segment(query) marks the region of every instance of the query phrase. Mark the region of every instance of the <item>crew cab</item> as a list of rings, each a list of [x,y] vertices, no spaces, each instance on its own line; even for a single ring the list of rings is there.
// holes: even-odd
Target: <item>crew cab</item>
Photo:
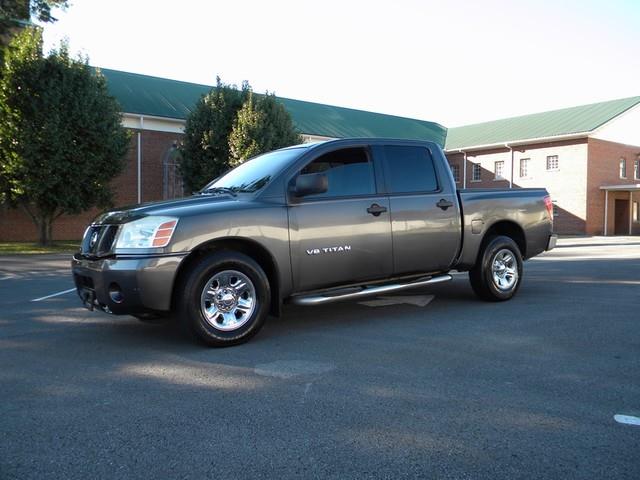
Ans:
[[[336,140],[290,147],[257,156],[218,178],[190,197],[143,204],[102,213],[87,229],[79,252],[73,256],[72,269],[78,293],[85,307],[115,314],[129,314],[145,321],[174,316],[194,336],[212,347],[243,343],[258,332],[269,315],[279,315],[285,303],[313,305],[419,287],[450,280],[452,270],[467,271],[475,294],[486,301],[503,301],[514,297],[522,283],[523,261],[554,247],[552,202],[545,189],[457,189],[442,149],[432,142],[367,138]]]

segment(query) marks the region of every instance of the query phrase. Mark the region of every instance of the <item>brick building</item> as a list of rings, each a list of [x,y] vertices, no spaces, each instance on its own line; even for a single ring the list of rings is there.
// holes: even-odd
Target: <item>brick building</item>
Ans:
[[[387,137],[431,140],[444,146],[459,188],[547,187],[556,205],[556,229],[559,233],[596,234],[640,234],[639,208],[640,194],[640,97],[595,104],[454,128],[447,130],[437,123],[289,99],[280,98],[306,141],[345,137]],[[177,197],[183,194],[177,167],[179,156],[176,147],[180,141],[186,118],[199,98],[210,90],[208,86],[106,69],[102,69],[110,91],[123,107],[123,124],[133,132],[124,172],[113,182],[117,206]],[[0,205],[0,241],[23,241],[38,238],[35,226],[22,212]],[[63,216],[54,223],[53,239],[79,239],[86,225],[98,212],[92,211],[76,216]]]
[[[550,193],[555,205],[555,228],[558,233],[571,234],[640,234],[640,214],[638,204],[640,200],[640,97],[627,98],[448,129],[445,150],[459,188],[495,188],[546,187]]]
[[[123,124],[133,133],[124,171],[113,183],[116,194],[115,205],[126,205],[182,196],[182,187],[176,167],[179,158],[176,146],[180,141],[187,116],[200,97],[211,90],[211,86],[178,81],[106,69],[100,69],[106,78],[110,94],[118,100],[123,109]],[[295,125],[307,142],[340,137],[389,137],[433,140],[443,146],[447,130],[437,123],[289,99],[279,98],[291,115]],[[33,223],[23,212],[0,205],[0,241],[32,241],[37,238],[37,231]],[[92,211],[76,216],[62,216],[53,224],[53,239],[79,239],[87,225],[98,212]]]

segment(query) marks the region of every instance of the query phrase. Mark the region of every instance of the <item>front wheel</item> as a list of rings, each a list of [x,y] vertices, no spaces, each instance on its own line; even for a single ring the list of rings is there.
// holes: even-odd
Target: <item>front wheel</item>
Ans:
[[[186,328],[199,339],[208,345],[220,347],[233,345],[245,342],[258,332],[263,325],[268,314],[270,302],[270,289],[267,277],[261,267],[251,258],[238,252],[220,251],[205,256],[193,269],[187,277],[180,300],[181,321]]]
[[[477,263],[469,273],[470,283],[477,296],[488,301],[503,301],[508,300],[514,296],[520,286],[523,274],[523,263],[521,254],[517,244],[508,236],[495,236],[488,241],[481,252]]]

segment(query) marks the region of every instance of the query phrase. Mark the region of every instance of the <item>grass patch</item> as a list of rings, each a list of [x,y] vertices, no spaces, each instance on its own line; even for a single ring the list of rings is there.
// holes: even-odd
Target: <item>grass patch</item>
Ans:
[[[71,240],[66,241],[55,241],[50,245],[45,247],[41,246],[34,242],[0,242],[0,255],[9,254],[28,254],[73,253],[78,250],[81,241]]]

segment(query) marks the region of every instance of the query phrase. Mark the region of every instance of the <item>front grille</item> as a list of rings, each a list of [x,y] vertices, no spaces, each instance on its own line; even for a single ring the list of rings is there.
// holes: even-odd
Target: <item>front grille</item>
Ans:
[[[91,225],[86,232],[81,247],[81,252],[83,255],[96,256],[103,256],[112,252],[119,226],[117,225]]]
[[[85,288],[94,289],[94,283],[92,278],[87,276],[74,273],[75,281],[75,282],[78,287]]]
[[[118,226],[116,225],[103,226],[104,230],[100,242],[99,252],[110,252],[112,251],[118,230]]]

